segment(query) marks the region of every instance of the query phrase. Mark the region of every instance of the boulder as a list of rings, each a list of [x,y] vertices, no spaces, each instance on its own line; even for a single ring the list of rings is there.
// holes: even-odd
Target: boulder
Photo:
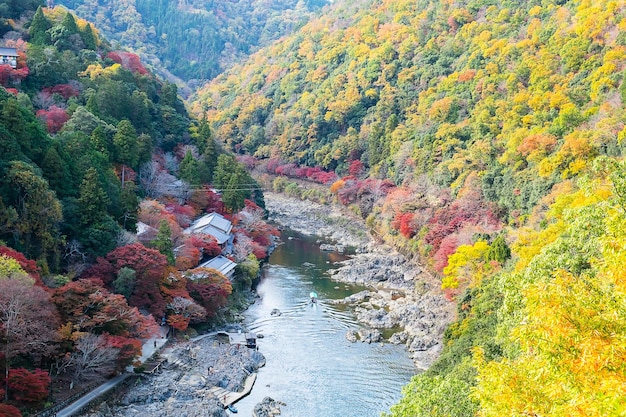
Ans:
[[[383,340],[382,335],[380,331],[376,329],[362,329],[358,332],[361,342],[368,343],[377,343],[382,341]]]
[[[265,397],[261,402],[256,405],[253,410],[253,417],[272,417],[280,415],[281,411],[280,406],[285,406],[286,404],[282,402],[274,400],[270,397]]]
[[[346,333],[346,339],[351,342],[354,343],[358,340],[358,333],[354,330],[348,330]]]

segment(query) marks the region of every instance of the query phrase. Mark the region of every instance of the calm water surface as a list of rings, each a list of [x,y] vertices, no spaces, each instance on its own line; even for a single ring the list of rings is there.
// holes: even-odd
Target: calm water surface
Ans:
[[[267,396],[283,402],[281,417],[370,417],[379,416],[399,400],[402,388],[417,371],[402,346],[356,343],[349,343],[345,337],[347,330],[360,328],[351,311],[329,304],[326,300],[342,298],[359,291],[362,287],[348,286],[331,281],[325,274],[335,261],[343,260],[339,253],[321,253],[313,240],[286,231],[283,235],[284,242],[272,255],[257,289],[261,299],[246,311],[246,326],[252,331],[265,336],[258,340],[259,349],[266,357],[267,365],[260,369],[252,394],[235,404],[241,416],[251,416],[254,405]],[[319,300],[316,305],[309,302],[310,291],[318,292]],[[272,309],[280,309],[281,315],[271,316]]]

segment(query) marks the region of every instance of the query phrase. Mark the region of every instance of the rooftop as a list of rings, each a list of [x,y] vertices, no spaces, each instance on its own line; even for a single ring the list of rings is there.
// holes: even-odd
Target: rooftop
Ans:
[[[5,56],[18,57],[18,54],[16,49],[14,48],[0,47],[0,56]]]
[[[225,257],[220,255],[198,266],[201,268],[211,268],[216,270],[226,276],[230,276],[234,270],[237,265],[236,263]]]
[[[216,238],[219,245],[223,244],[229,240],[232,229],[232,223],[218,213],[211,213],[204,216],[197,220],[189,227],[184,232],[189,234],[194,233],[202,233],[210,235]]]

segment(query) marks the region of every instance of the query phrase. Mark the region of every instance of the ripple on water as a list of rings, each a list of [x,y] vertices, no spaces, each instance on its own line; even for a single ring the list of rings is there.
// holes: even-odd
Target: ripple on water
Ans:
[[[321,281],[326,278],[315,275],[315,268],[300,268],[271,264],[257,290],[260,296],[260,301],[250,307],[246,313],[246,326],[255,333],[263,334],[264,338],[258,340],[259,350],[267,357],[266,366],[259,371],[257,381],[251,394],[237,403],[240,415],[251,415],[253,407],[267,395],[288,405],[282,408],[281,417],[345,417],[349,416],[376,417],[400,399],[402,385],[408,383],[415,371],[414,366],[401,346],[358,343],[351,343],[345,338],[347,330],[357,330],[361,327],[351,312],[323,300],[344,297],[346,290],[343,286],[340,293],[333,289],[337,284],[322,286]],[[316,304],[310,304],[309,295],[310,291],[315,291],[321,296]],[[270,315],[275,308],[281,311],[281,315]],[[289,245],[291,241],[287,241],[279,250]]]

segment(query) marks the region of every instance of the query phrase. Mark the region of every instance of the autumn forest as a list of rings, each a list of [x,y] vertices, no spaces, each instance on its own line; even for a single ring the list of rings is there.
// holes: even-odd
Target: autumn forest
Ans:
[[[448,416],[623,416],[626,412],[626,31],[626,2],[602,0],[447,1],[369,0],[322,2],[278,2],[274,9],[261,13],[263,2],[163,2],[144,0],[114,1],[110,17],[99,1],[67,1],[64,7],[46,7],[38,0],[0,1],[0,31],[5,47],[16,49],[18,66],[0,65],[0,365],[0,415],[26,415],[45,406],[56,381],[77,382],[108,376],[130,364],[162,316],[179,332],[222,320],[225,309],[256,277],[278,231],[264,221],[263,187],[297,198],[342,205],[364,220],[369,233],[424,266],[440,283],[446,299],[457,306],[456,321],[448,326],[440,358],[426,371],[414,377],[385,417]],[[223,251],[213,237],[184,233],[195,218],[215,211],[233,223],[234,245],[230,258],[238,264],[233,280],[197,264]],[[129,26],[133,13],[141,17],[142,25]],[[173,25],[175,12],[190,18]],[[106,31],[120,35],[113,42],[102,33]]]

